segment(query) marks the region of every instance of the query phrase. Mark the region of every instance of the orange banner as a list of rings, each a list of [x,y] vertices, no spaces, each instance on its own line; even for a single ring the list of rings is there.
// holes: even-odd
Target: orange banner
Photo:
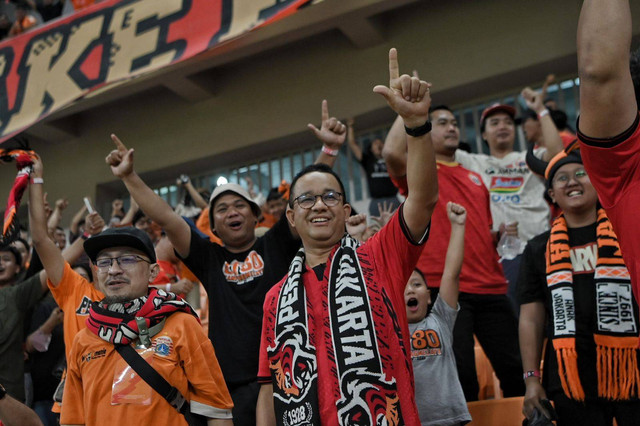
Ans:
[[[310,0],[150,0],[106,0],[81,11],[0,43],[0,142],[36,123],[47,116],[66,107],[94,90],[107,88],[111,84],[136,77],[187,59],[256,28],[263,26],[296,12],[300,7],[310,4]]]

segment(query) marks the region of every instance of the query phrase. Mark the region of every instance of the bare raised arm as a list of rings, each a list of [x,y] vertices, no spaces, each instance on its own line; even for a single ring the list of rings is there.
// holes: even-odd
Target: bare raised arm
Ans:
[[[462,206],[452,202],[447,202],[447,209],[448,218],[451,223],[451,233],[444,266],[439,294],[443,301],[451,307],[455,309],[458,303],[459,287],[459,277],[462,267],[464,255],[464,241],[466,218],[467,214],[466,209]]]
[[[403,208],[404,219],[410,232],[415,240],[419,240],[423,237],[438,199],[437,171],[434,150],[429,132],[414,137],[407,134],[407,175],[408,195]],[[389,88],[381,84],[373,88],[374,92],[383,95],[390,107],[401,117],[406,128],[417,130],[426,124],[429,118],[429,109],[431,101],[429,90],[430,84],[415,77],[399,74],[398,58],[396,49],[392,48],[389,53],[389,71],[390,77]]]
[[[358,162],[362,160],[362,149],[358,143],[355,138],[354,123],[353,118],[350,118],[347,123],[347,139],[348,145],[352,153]]]
[[[114,175],[122,180],[131,195],[147,216],[157,223],[163,228],[177,252],[183,257],[188,257],[191,239],[191,232],[187,223],[161,198],[150,189],[134,171],[133,162],[134,149],[127,149],[117,136],[110,135],[117,148],[106,157],[106,161]]]
[[[335,117],[330,117],[327,100],[322,100],[321,115],[322,120],[320,130],[309,122],[308,128],[312,130],[318,139],[323,142],[323,148],[315,163],[322,163],[332,167],[335,163],[338,153],[346,138],[346,126]]]
[[[546,151],[543,156],[543,161],[548,161],[552,158],[564,148],[563,143],[557,128],[543,102],[544,90],[541,92],[537,92],[528,87],[522,90],[521,95],[524,99],[528,107],[538,114],[542,134]]]
[[[395,177],[402,177],[406,175],[407,163],[407,136],[404,127],[404,122],[401,116],[398,116],[391,127],[386,137],[382,153],[389,174]]]
[[[629,59],[632,31],[630,6],[628,0],[584,0],[578,26],[577,41],[578,68],[580,80],[580,131],[586,135],[595,138],[610,138],[622,133],[631,126],[637,116],[637,106],[629,66]]]

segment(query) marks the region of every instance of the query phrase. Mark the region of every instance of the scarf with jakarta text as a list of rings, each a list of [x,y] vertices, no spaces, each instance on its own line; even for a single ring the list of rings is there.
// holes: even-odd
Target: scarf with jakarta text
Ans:
[[[360,244],[346,233],[331,259],[328,281],[327,308],[330,319],[323,322],[330,325],[327,329],[315,330],[307,309],[310,304],[305,292],[302,275],[305,265],[305,251],[301,248],[292,262],[286,279],[279,293],[277,302],[274,345],[267,349],[274,390],[274,402],[277,424],[287,426],[321,425],[318,409],[318,368],[315,337],[321,334],[331,341],[332,351],[327,358],[331,366],[326,375],[335,374],[341,389],[324,393],[336,396],[338,422],[334,423],[331,419],[322,419],[322,424],[355,425],[396,425],[403,424],[395,381],[385,381],[379,345],[375,330],[368,291],[356,251]],[[311,307],[314,312],[321,312],[320,307]]]
[[[626,400],[637,396],[640,389],[640,373],[637,360],[638,334],[638,326],[635,317],[630,278],[622,257],[616,236],[603,208],[597,210],[597,259],[594,276],[594,290],[596,294],[595,319],[594,323],[597,327],[593,332],[597,355],[597,391],[599,397],[614,400]],[[571,264],[568,230],[564,215],[560,215],[553,223],[546,253],[547,275],[547,284],[551,293],[553,321],[553,331],[552,342],[557,355],[558,371],[563,389],[567,397],[582,402],[586,397],[579,377],[575,339],[576,331],[575,305],[573,294],[573,268]]]
[[[93,302],[90,307],[90,311],[86,323],[88,329],[102,339],[115,345],[127,345],[136,340],[139,334],[139,330],[136,318],[144,318],[148,328],[153,327],[175,312],[186,312],[198,318],[196,313],[188,303],[174,294],[160,289],[150,288],[148,295],[123,303],[104,304],[103,302]]]

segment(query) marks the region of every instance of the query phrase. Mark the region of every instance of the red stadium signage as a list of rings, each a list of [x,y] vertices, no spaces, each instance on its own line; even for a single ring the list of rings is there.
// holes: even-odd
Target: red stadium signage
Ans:
[[[66,107],[91,92],[109,87],[109,85],[139,76],[187,59],[260,26],[265,25],[295,12],[312,0],[140,0],[107,0],[79,12],[0,43],[0,142],[34,124],[45,117]]]

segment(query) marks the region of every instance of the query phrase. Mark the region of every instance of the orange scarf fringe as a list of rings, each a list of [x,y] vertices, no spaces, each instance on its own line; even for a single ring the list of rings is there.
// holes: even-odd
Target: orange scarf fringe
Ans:
[[[626,400],[639,396],[640,386],[640,372],[638,368],[638,336],[613,336],[594,333],[594,340],[596,345],[597,359],[598,397],[612,400]],[[565,395],[573,400],[584,401],[585,393],[580,380],[574,336],[553,338],[552,342],[556,353],[559,376]],[[572,267],[570,259],[567,226],[563,214],[554,221],[547,247],[547,275],[563,271],[568,273],[561,275],[563,281],[572,284]],[[616,236],[604,211],[598,208],[597,231],[598,257],[596,267],[596,272],[600,268],[606,269],[610,265],[624,265]],[[614,257],[608,258],[601,257],[603,245],[615,247]],[[557,273],[555,278],[548,277],[548,286],[558,284]],[[628,273],[617,271],[617,278],[628,278]]]

